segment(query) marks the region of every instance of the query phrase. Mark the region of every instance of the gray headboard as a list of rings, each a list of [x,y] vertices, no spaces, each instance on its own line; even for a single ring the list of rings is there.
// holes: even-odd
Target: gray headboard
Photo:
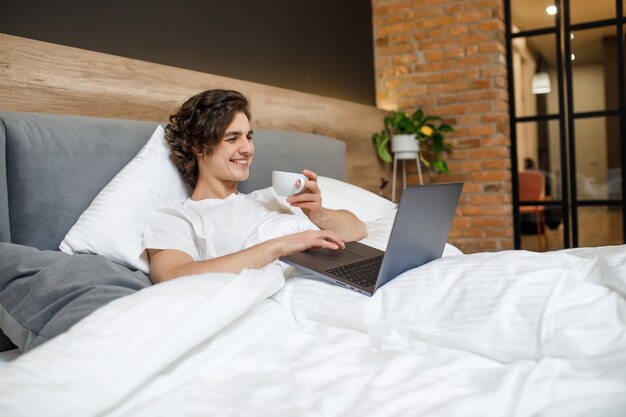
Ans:
[[[105,185],[134,157],[151,135],[158,123],[154,122],[28,113],[0,112],[0,240],[46,249],[56,249],[69,229]],[[255,129],[255,157],[250,179],[240,185],[240,191],[245,192],[270,186],[272,170],[298,171],[308,167],[321,175],[344,180],[345,143],[336,139],[308,133]]]

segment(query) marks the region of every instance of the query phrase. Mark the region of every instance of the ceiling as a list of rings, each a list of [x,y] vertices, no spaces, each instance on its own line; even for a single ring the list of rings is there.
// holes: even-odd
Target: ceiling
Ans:
[[[550,27],[555,27],[555,16],[549,16],[546,12],[546,8],[553,4],[553,0],[511,0],[511,16],[513,25],[521,31]],[[587,64],[594,62],[601,62],[603,58],[602,37],[615,36],[615,26],[592,29],[573,31],[574,37],[571,41],[572,52],[575,56],[574,65]],[[570,6],[571,24],[582,23],[615,18],[615,0],[570,0]],[[556,54],[555,35],[541,35],[527,38],[527,43],[532,50],[546,59],[549,67],[556,67]],[[622,0],[623,6],[626,10],[626,0]]]

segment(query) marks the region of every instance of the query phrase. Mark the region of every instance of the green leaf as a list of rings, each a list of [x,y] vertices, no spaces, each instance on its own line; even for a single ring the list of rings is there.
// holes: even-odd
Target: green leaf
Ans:
[[[412,119],[416,121],[422,121],[424,114],[423,109],[420,108],[415,111],[412,116]]]
[[[377,132],[373,134],[371,140],[372,138],[372,143],[375,148],[377,148],[380,140],[380,134]]]
[[[449,173],[449,170],[447,165],[445,161],[443,160],[438,160],[434,162],[434,169],[439,172],[447,174]]]
[[[393,160],[388,148],[385,146],[378,148],[378,154],[381,160],[387,163],[391,163]]]
[[[443,124],[439,126],[438,130],[442,132],[454,132],[454,128],[451,126],[447,124]]]
[[[442,135],[438,132],[435,132],[432,137],[433,143],[433,149],[436,155],[442,152],[444,147],[443,143],[444,139]]]

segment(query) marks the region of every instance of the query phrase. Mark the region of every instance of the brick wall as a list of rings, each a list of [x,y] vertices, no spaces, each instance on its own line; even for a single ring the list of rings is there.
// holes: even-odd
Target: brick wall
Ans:
[[[448,160],[451,174],[434,177],[432,181],[465,181],[465,186],[449,240],[465,252],[489,251],[513,248],[513,233],[507,79],[504,14],[502,0],[372,0],[374,36],[377,106],[383,109],[413,111],[421,106],[428,115],[440,115],[457,130],[448,137],[454,149]],[[415,164],[407,164],[409,183],[417,183]]]

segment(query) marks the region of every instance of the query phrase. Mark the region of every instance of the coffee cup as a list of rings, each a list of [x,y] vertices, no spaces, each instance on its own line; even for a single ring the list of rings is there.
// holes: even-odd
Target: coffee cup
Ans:
[[[303,191],[306,183],[308,179],[305,175],[297,173],[280,171],[272,171],[272,184],[277,195],[287,197],[297,194]]]

